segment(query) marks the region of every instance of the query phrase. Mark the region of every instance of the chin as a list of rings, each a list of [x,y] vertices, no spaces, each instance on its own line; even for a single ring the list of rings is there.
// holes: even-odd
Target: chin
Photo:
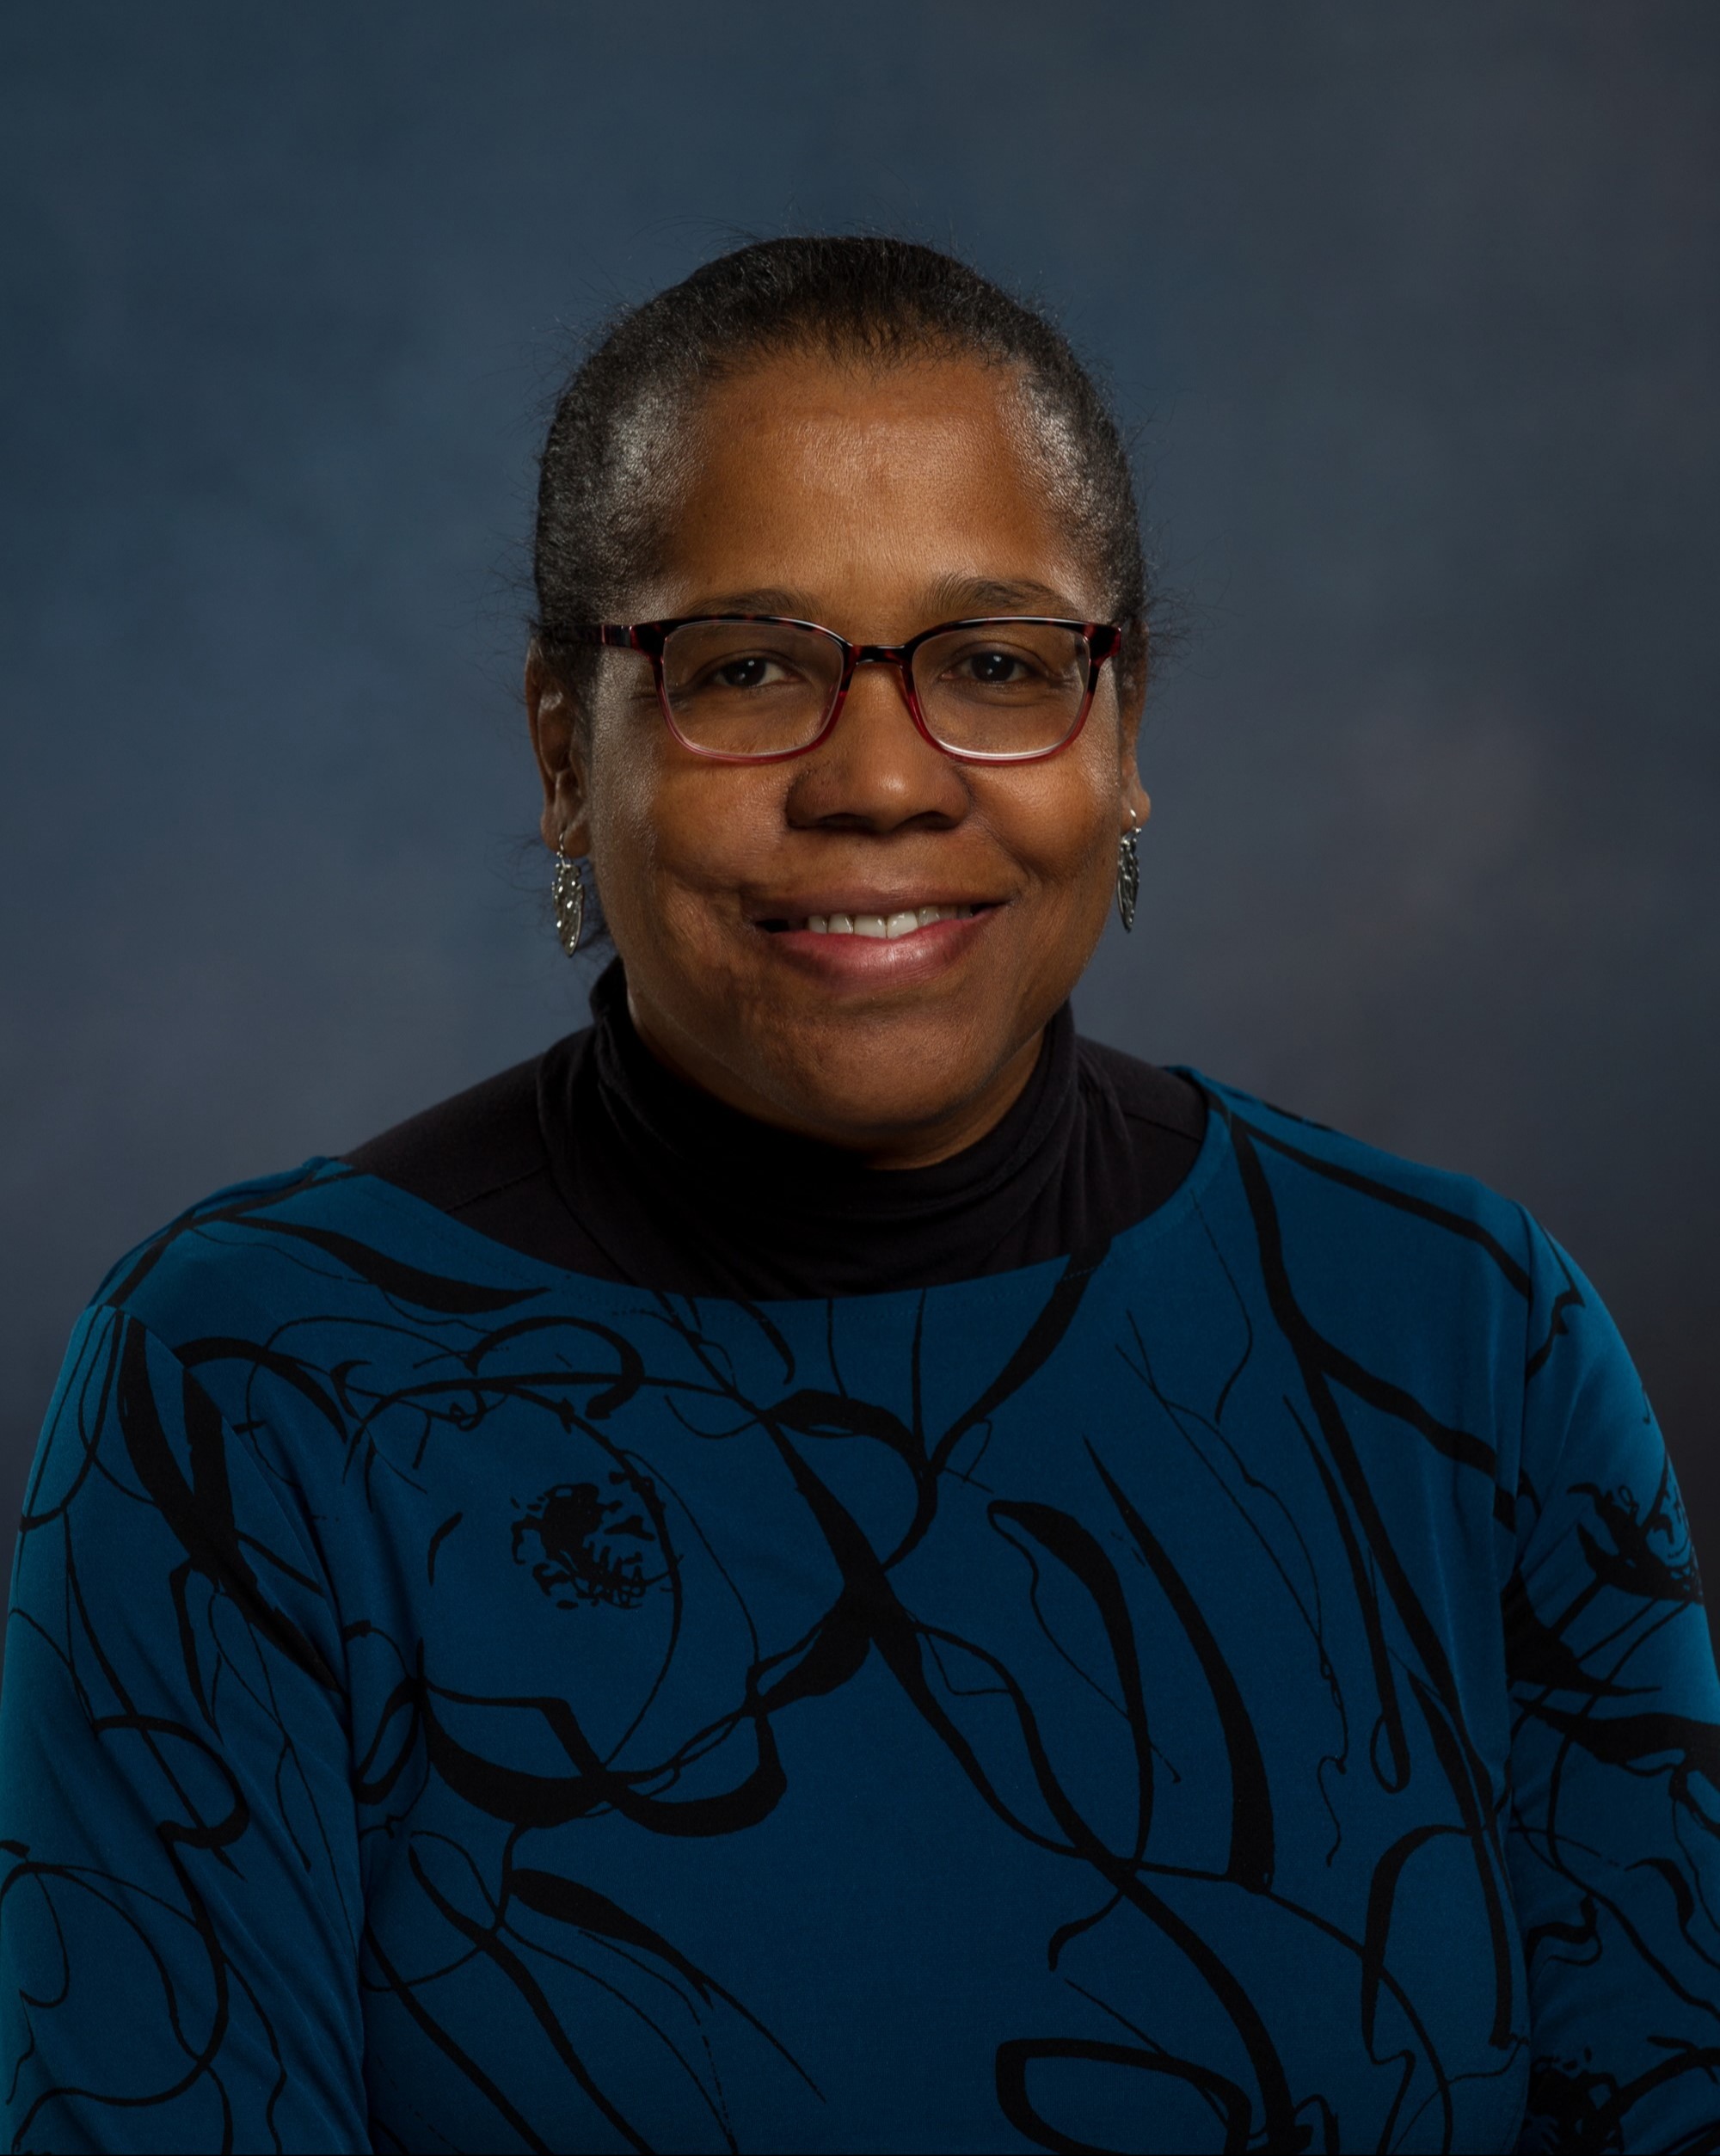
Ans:
[[[927,1077],[930,1058],[912,1055],[908,1043],[888,1044],[872,1040],[856,1055],[826,1054],[808,1064],[797,1058],[792,1068],[777,1070],[771,1090],[786,1117],[830,1142],[865,1151],[906,1137],[937,1123],[982,1090],[992,1066],[968,1067],[968,1058],[939,1060]]]

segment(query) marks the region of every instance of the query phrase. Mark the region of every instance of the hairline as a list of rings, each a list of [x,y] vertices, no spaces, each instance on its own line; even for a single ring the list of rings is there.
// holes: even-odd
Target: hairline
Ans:
[[[1101,520],[1089,498],[1079,443],[1053,387],[1029,357],[931,324],[888,338],[868,335],[858,325],[808,322],[787,324],[683,368],[679,378],[646,383],[613,431],[610,480],[618,514],[638,516],[635,581],[642,584],[660,570],[663,545],[680,506],[666,499],[676,488],[684,494],[694,471],[691,439],[708,400],[728,384],[768,371],[773,362],[798,358],[822,359],[859,381],[922,367],[968,365],[1010,380],[1027,423],[1022,440],[1048,494],[1073,526],[1079,552],[1096,573],[1109,611],[1118,606]],[[654,451],[649,435],[666,421],[673,435]],[[656,514],[648,513],[644,496],[659,496]],[[617,499],[631,483],[632,501]]]

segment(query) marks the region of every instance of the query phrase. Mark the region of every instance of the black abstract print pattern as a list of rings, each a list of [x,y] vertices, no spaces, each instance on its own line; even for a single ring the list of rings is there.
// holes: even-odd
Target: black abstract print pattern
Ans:
[[[1215,1089],[1207,1148],[1179,1196],[1105,1252],[930,1292],[762,1306],[662,1297],[559,1273],[486,1241],[385,1185],[329,1164],[217,1196],[118,1268],[77,1332],[38,1460],[18,1550],[0,1723],[0,1984],[9,2136],[15,2148],[611,2150],[1702,2149],[1720,2147],[1720,1700],[1683,1514],[1643,1391],[1592,1289],[1516,1208]]]

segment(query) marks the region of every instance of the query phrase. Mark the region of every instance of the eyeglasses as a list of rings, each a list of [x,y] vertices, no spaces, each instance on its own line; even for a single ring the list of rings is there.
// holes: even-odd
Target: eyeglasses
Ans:
[[[661,712],[673,736],[692,753],[728,763],[765,763],[805,754],[826,738],[838,722],[857,666],[879,663],[896,669],[914,725],[929,743],[952,758],[975,764],[1022,763],[1054,755],[1076,739],[1090,709],[1102,668],[1121,648],[1123,631],[1115,625],[1028,616],[965,619],[934,626],[900,645],[853,644],[819,624],[785,617],[738,614],[619,625],[585,625],[563,633],[565,642],[638,651],[651,659]]]

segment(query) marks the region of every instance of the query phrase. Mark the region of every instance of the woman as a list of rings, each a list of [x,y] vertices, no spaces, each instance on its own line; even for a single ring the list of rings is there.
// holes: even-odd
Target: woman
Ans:
[[[1593,1290],[1518,1207],[1212,1084],[1077,1040],[1067,1003],[1114,900],[1133,917],[1147,597],[1125,454],[1098,396],[1054,329],[955,261],[892,241],[806,239],[743,249],[625,317],[564,391],[544,458],[528,697],[562,939],[576,949],[593,882],[617,949],[587,1032],[337,1160],[219,1194],[120,1262],[77,1333],[44,1440],[21,1538],[3,1706],[7,2049],[14,2147],[324,2149],[1687,2148],[1720,2147],[1717,1683],[1679,1499],[1639,1384]]]

